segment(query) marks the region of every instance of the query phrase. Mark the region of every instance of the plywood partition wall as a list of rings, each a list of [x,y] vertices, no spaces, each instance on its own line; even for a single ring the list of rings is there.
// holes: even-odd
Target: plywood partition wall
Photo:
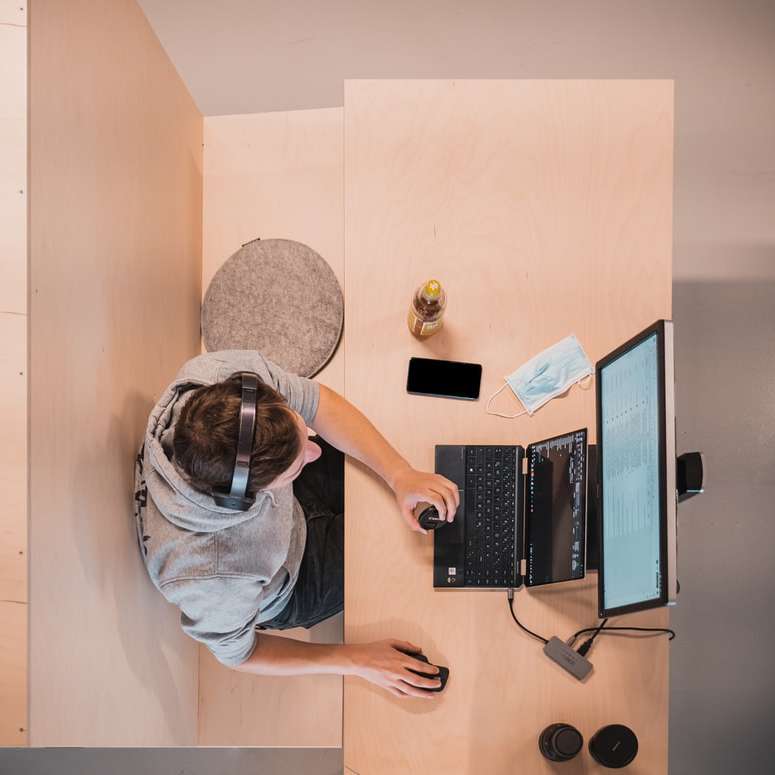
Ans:
[[[0,416],[2,423],[0,438],[0,491],[3,495],[3,510],[0,522],[0,714],[0,745],[22,746],[27,743],[27,480],[27,305],[26,282],[27,262],[26,239],[27,178],[26,161],[27,104],[26,95],[27,69],[27,34],[25,8],[18,3],[0,3],[0,279]]]
[[[164,601],[148,580],[138,553],[132,516],[132,467],[151,405],[182,362],[198,352],[201,285],[201,167],[202,117],[134,0],[104,2],[37,0],[31,5],[30,34],[30,413],[30,743],[36,746],[139,746],[196,744],[197,649],[180,631],[177,611]]]
[[[242,244],[257,237],[293,239],[308,244],[326,259],[343,284],[343,117],[341,108],[269,114],[209,117],[205,118],[203,292],[219,267]],[[336,676],[269,677],[249,675],[222,667],[203,646],[200,658],[199,745],[270,746],[341,746],[342,680]],[[342,620],[339,616],[309,631],[298,629],[283,632],[285,636],[322,642],[336,642],[341,638]],[[342,347],[315,379],[342,393],[344,385],[344,356]]]

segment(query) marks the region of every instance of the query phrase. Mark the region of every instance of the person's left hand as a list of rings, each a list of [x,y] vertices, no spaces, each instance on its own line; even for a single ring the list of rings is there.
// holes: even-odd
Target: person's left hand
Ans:
[[[455,483],[440,475],[419,471],[410,467],[403,469],[395,476],[392,485],[402,516],[410,529],[426,534],[428,531],[422,528],[418,523],[413,512],[414,507],[420,502],[427,502],[435,506],[440,516],[449,522],[453,521],[455,513],[460,503],[459,489]]]

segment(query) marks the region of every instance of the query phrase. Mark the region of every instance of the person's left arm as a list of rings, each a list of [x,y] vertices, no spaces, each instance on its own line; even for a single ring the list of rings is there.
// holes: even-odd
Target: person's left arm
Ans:
[[[411,529],[425,533],[414,517],[413,510],[417,503],[424,501],[434,505],[442,517],[451,522],[459,503],[458,486],[441,475],[416,470],[398,453],[359,410],[336,392],[320,384],[320,395],[317,410],[311,427],[327,441],[348,455],[364,463],[382,478],[393,490],[403,517]]]

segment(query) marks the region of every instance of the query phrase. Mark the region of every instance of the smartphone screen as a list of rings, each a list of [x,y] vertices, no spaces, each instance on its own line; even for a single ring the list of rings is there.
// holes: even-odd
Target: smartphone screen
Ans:
[[[410,358],[407,386],[407,393],[462,399],[475,400],[479,397],[482,368],[479,364],[420,358]]]

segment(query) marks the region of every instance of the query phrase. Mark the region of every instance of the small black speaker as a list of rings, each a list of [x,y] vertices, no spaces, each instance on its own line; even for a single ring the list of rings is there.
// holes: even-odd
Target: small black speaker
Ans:
[[[589,741],[589,752],[596,761],[607,768],[623,768],[630,764],[636,757],[638,750],[638,741],[634,732],[626,726],[618,724],[601,727]]]
[[[567,761],[574,758],[579,752],[583,745],[583,738],[580,732],[574,727],[565,723],[555,723],[544,729],[539,738],[539,748],[544,757],[552,761],[558,762]]]

